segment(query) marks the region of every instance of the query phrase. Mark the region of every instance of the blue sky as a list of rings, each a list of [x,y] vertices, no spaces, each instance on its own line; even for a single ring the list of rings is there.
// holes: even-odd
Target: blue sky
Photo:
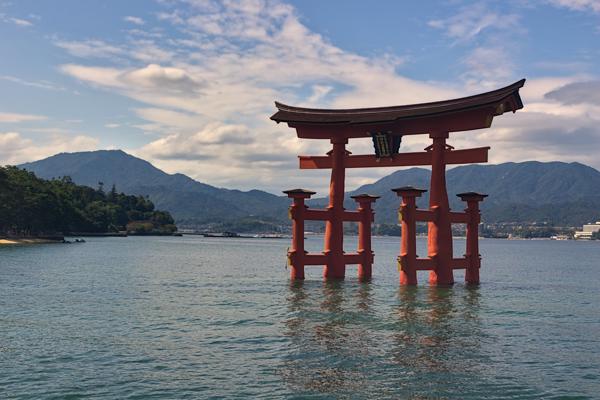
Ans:
[[[522,93],[526,109],[494,120],[493,129],[453,134],[450,142],[457,147],[492,146],[491,161],[555,160],[578,161],[600,168],[600,0],[495,1],[473,2],[455,0],[411,2],[387,1],[227,1],[200,0],[90,1],[61,0],[53,1],[0,1],[0,165],[35,160],[60,152],[120,148],[146,159],[168,172],[182,172],[209,184],[233,188],[259,188],[276,192],[291,185],[324,190],[328,181],[323,171],[297,171],[296,154],[321,154],[327,150],[327,144],[295,138],[293,130],[270,122],[274,99],[291,104],[321,107],[379,106],[412,103],[464,96],[503,86],[522,78],[529,79]],[[393,171],[386,169],[350,171],[348,182],[351,187],[368,182]],[[420,150],[427,145],[425,137],[406,140],[405,150]],[[350,144],[353,153],[372,152],[366,140]]]

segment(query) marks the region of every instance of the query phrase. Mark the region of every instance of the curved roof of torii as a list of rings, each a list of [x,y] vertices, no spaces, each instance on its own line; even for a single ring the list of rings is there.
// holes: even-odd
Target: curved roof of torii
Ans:
[[[422,126],[437,125],[446,122],[457,126],[449,126],[449,131],[476,129],[489,127],[494,116],[500,115],[508,111],[514,111],[524,107],[518,91],[525,84],[525,78],[506,87],[492,91],[462,98],[419,104],[372,108],[348,109],[315,109],[290,106],[277,102],[275,104],[278,110],[271,118],[273,121],[287,123],[292,127],[298,128],[299,137],[311,137],[300,134],[300,128],[326,128],[338,131],[342,128],[357,128],[361,130],[372,128],[400,128],[408,128],[408,134],[414,133],[415,122]],[[360,135],[353,134],[348,137],[355,137]],[[464,120],[471,119],[469,123]],[[465,121],[461,124],[458,120]]]

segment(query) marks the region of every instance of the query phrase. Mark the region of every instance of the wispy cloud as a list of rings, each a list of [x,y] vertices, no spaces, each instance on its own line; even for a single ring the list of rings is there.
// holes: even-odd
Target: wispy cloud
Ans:
[[[151,104],[165,104],[175,107],[188,108],[178,98],[168,95],[173,93],[188,94],[198,93],[201,88],[206,85],[184,69],[171,67],[165,67],[155,64],[150,64],[144,67],[135,69],[123,69],[104,67],[91,67],[73,64],[68,64],[61,67],[63,72],[82,81],[110,88],[120,89],[133,98],[140,99]],[[154,100],[147,96],[159,96]]]
[[[140,25],[140,26],[145,24],[145,22],[142,18],[133,16],[127,16],[122,19],[127,22],[132,23],[136,25]]]
[[[72,135],[52,134],[45,138],[33,140],[24,136],[18,132],[10,131],[8,132],[0,132],[0,159],[3,163],[10,164],[17,164],[47,157],[62,152],[70,151],[69,152],[93,150],[98,149],[99,140],[85,135]]]
[[[514,63],[510,54],[505,48],[498,46],[475,47],[463,60],[466,67],[466,71],[462,76],[465,80],[467,87],[475,87],[491,89],[505,83],[513,77],[515,68]]]
[[[572,10],[583,11],[587,11],[600,12],[600,1],[596,0],[549,0],[549,3],[559,7],[567,8]]]
[[[485,31],[499,31],[519,28],[519,22],[520,18],[518,14],[504,14],[494,11],[490,11],[484,3],[477,3],[462,8],[458,13],[447,18],[431,20],[427,23],[431,27],[443,30],[447,36],[461,42],[472,40],[481,34]]]
[[[12,18],[8,18],[8,22],[9,21],[18,26],[27,27],[33,26],[33,23],[30,21],[24,19],[11,17]]]
[[[132,43],[134,48],[132,49],[131,54],[133,58],[143,62],[147,62],[151,63],[162,62],[162,63],[171,61],[175,55],[172,51],[159,47],[153,40],[147,39],[143,40],[137,40]]]
[[[30,27],[34,25],[30,20],[29,20],[8,15],[4,13],[0,13],[0,21],[6,23],[13,24],[20,27]],[[30,18],[33,19],[40,19],[38,18],[34,18],[38,16],[31,15]],[[0,7],[4,5],[0,4]]]
[[[160,108],[136,108],[135,112],[137,116],[152,123],[141,128],[145,130],[158,130],[164,132],[171,132],[175,131],[180,132],[195,132],[201,126],[205,124],[206,117],[195,113],[183,112]]]
[[[584,103],[599,105],[600,107],[600,80],[592,81],[574,82],[553,90],[545,94],[545,98],[558,101],[564,104],[570,105],[573,104],[586,104]]]
[[[155,158],[170,160],[174,159],[193,160],[206,160],[219,158],[219,154],[232,145],[248,145],[254,142],[254,137],[246,126],[242,125],[231,125],[219,123],[210,123],[201,130],[190,135],[178,134],[173,134],[152,142],[141,149],[141,152],[151,155]]]
[[[312,95],[308,98],[307,102],[311,104],[317,104],[321,101],[334,89],[332,86],[324,85],[313,85],[312,88]]]
[[[519,47],[520,37],[527,33],[521,24],[521,16],[515,12],[498,11],[498,4],[490,2],[479,2],[461,7],[457,12],[443,19],[429,20],[428,25],[444,32],[444,36],[450,40],[450,46],[459,48],[466,53],[461,59],[465,70],[461,75],[468,89],[489,89],[502,84],[514,78],[516,62]]]
[[[0,112],[0,123],[16,123],[33,121],[37,121],[46,119],[46,116],[28,114],[10,113],[6,113]]]
[[[124,55],[125,50],[117,46],[109,44],[103,41],[99,40],[71,41],[56,40],[54,44],[59,47],[64,49],[72,55],[84,58],[100,58],[113,57],[117,55]]]
[[[57,84],[51,82],[42,80],[40,81],[33,81],[20,78],[8,75],[0,75],[0,79],[3,80],[22,85],[27,86],[43,89],[50,90],[62,91],[66,90],[64,87],[56,85]]]
[[[11,16],[4,13],[0,13],[0,21],[6,23],[13,24],[20,27],[30,27],[34,25],[30,20],[28,20]]]

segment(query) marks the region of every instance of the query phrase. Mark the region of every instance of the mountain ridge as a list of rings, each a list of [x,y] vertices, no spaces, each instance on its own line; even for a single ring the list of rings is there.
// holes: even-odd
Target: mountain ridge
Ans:
[[[122,192],[147,196],[160,208],[170,211],[180,226],[232,223],[242,220],[259,222],[272,226],[288,225],[287,210],[290,203],[289,199],[256,189],[245,191],[215,187],[195,180],[183,174],[169,174],[155,167],[147,161],[128,154],[121,150],[102,150],[93,152],[61,153],[42,160],[19,165],[46,179],[69,175],[76,183],[96,187],[102,181],[107,189],[112,183]],[[483,220],[489,222],[548,222],[553,224],[578,225],[600,218],[600,171],[580,163],[526,161],[487,165],[475,164],[455,167],[447,171],[447,184],[451,209],[462,210],[465,206],[454,194],[467,191],[479,191],[490,195],[482,204]],[[382,196],[375,204],[376,223],[395,224],[399,199],[390,189],[408,185],[428,189],[430,170],[414,167],[395,171],[374,182],[346,193],[346,209],[354,209],[356,205],[348,196],[365,192]],[[324,206],[327,202],[326,197],[309,201],[310,206]],[[426,208],[428,203],[428,192],[418,202],[418,206]]]
[[[512,162],[499,164],[485,165],[480,164],[460,166],[448,170],[446,176],[450,205],[452,210],[463,210],[465,204],[455,195],[462,192],[475,191],[490,195],[480,206],[486,222],[548,222],[554,224],[580,225],[600,217],[600,171],[580,163],[527,161],[519,163]],[[374,191],[382,197],[375,204],[376,222],[386,222],[395,218],[399,202],[397,196],[389,190],[394,187],[411,186],[429,189],[430,170],[422,168],[411,168],[407,170],[396,171],[371,184],[361,186],[350,194]],[[427,191],[417,202],[419,207],[427,208],[429,196]],[[574,217],[569,216],[569,207]]]
[[[131,155],[121,150],[101,150],[90,152],[62,153],[40,160],[19,165],[19,167],[32,171],[39,177],[47,179],[70,176],[75,183],[96,187],[100,181],[107,187],[114,185],[122,192],[147,196],[161,209],[171,210],[174,217],[178,222],[186,222],[191,225],[232,220],[253,215],[257,219],[264,219],[269,222],[280,223],[286,219],[287,199],[256,189],[246,192],[215,187],[195,180],[183,174],[169,174],[155,167],[147,161]],[[209,212],[198,212],[204,210]]]

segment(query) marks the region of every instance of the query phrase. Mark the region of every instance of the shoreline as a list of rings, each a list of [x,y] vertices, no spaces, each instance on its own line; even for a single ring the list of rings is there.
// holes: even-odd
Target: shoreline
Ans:
[[[86,232],[73,232],[75,233],[70,233],[64,236],[52,236],[30,237],[14,237],[0,236],[0,246],[20,245],[27,244],[42,244],[65,243],[65,238],[68,237],[72,238],[75,237],[97,237],[101,238],[108,237],[117,237],[140,236],[183,236],[179,233],[171,233],[167,234],[159,233],[149,233],[141,234],[137,233],[115,232],[92,233]]]
[[[31,244],[42,244],[59,243],[63,243],[63,239],[37,238],[0,238],[0,245],[8,245]]]

